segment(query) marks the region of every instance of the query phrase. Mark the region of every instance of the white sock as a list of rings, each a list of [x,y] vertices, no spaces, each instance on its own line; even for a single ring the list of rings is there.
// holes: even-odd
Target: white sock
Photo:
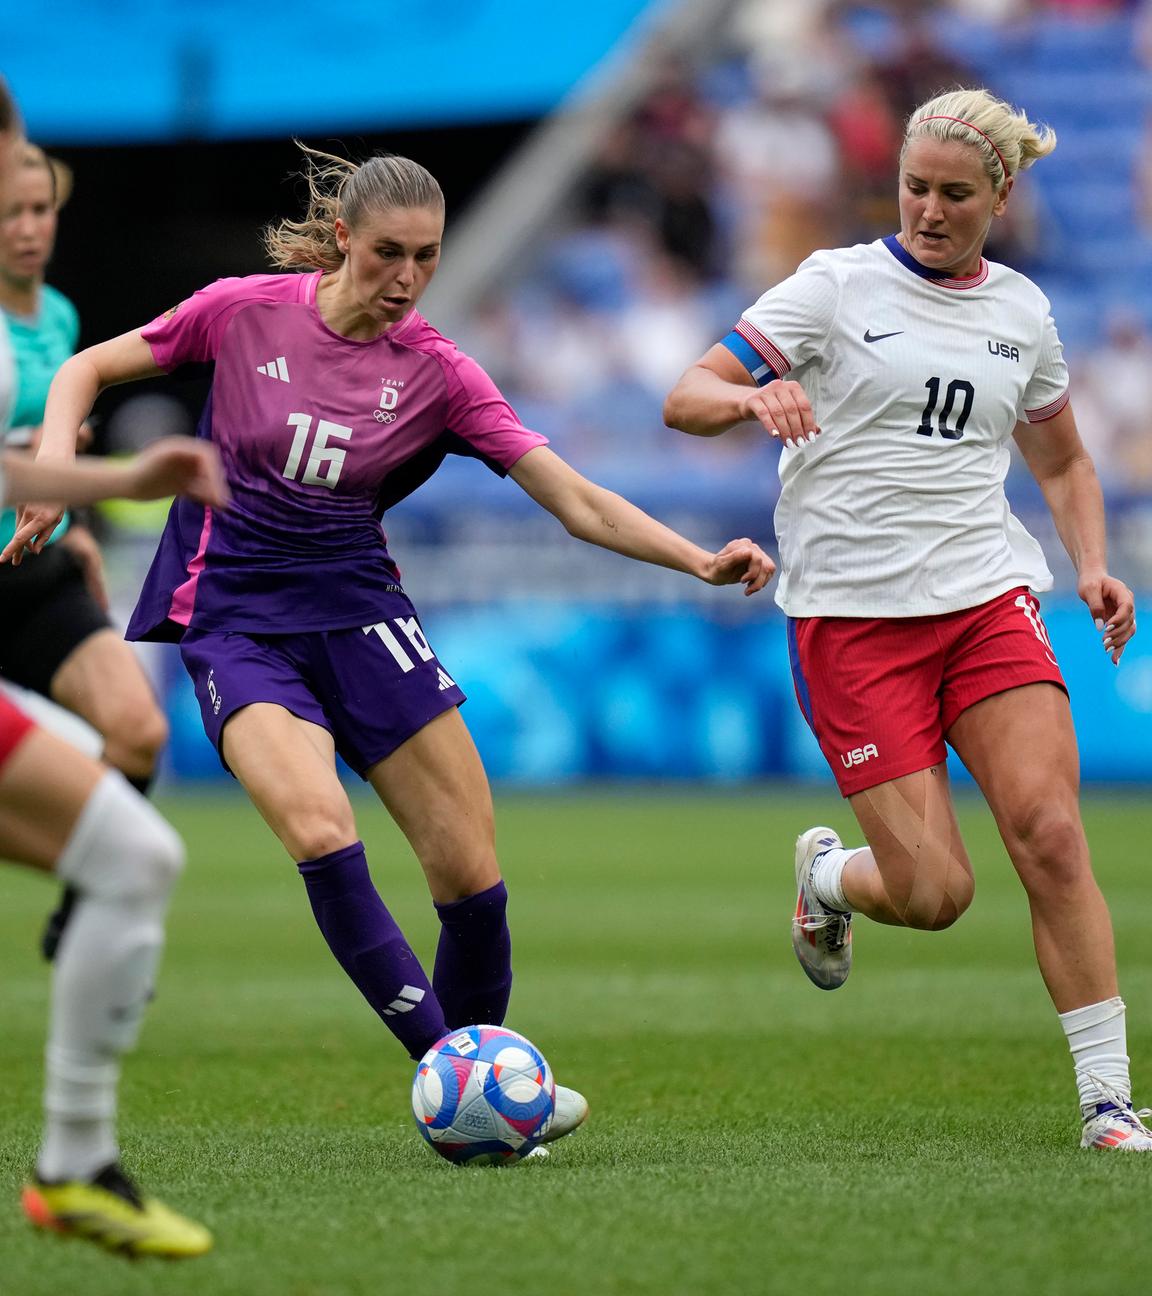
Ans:
[[[1082,1113],[1086,1118],[1095,1115],[1097,1103],[1114,1102],[1113,1094],[1105,1091],[1092,1077],[1097,1077],[1126,1104],[1131,1104],[1131,1090],[1126,1040],[1125,1005],[1119,996],[1059,1014],[1073,1057]]]
[[[119,1056],[133,1046],[152,987],[164,936],[163,922],[170,892],[183,864],[183,847],[173,829],[120,775],[110,771],[92,793],[58,862],[57,873],[81,892],[61,940],[54,967],[50,1028],[46,1052],[45,1133],[37,1163],[38,1176],[45,1181],[87,1179],[118,1156],[115,1127]]]
[[[847,861],[862,848],[855,847],[846,849],[830,848],[816,857],[810,870],[810,886],[816,897],[827,907],[846,914],[851,911],[843,893],[842,884],[843,872]]]

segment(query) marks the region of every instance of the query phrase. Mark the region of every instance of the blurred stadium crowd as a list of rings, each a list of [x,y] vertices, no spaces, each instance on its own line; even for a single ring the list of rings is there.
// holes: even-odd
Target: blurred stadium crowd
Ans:
[[[527,256],[459,339],[493,374],[529,424],[541,428],[581,470],[639,491],[658,476],[664,496],[685,507],[700,492],[735,504],[752,493],[760,510],[775,498],[774,447],[753,431],[708,442],[668,432],[659,418],[663,396],[684,368],[729,330],[743,309],[815,249],[874,239],[897,229],[895,162],[904,119],[918,101],[955,84],[984,84],[1054,127],[1061,141],[1054,155],[1021,179],[989,253],[1035,278],[1050,296],[1070,364],[1079,423],[1110,497],[1118,566],[1137,584],[1152,585],[1152,199],[1152,8],[1110,0],[957,0],[953,3],[767,5],[754,0],[741,7],[718,52],[701,63],[668,57],[656,85],[614,125],[568,203],[568,219]],[[1057,560],[1061,556],[1038,494],[1023,469],[1011,479],[1012,501]]]

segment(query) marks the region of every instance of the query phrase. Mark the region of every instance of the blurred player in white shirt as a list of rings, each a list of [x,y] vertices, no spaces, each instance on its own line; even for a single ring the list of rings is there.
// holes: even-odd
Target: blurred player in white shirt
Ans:
[[[34,1178],[23,1189],[25,1215],[38,1227],[87,1239],[127,1256],[191,1257],[211,1249],[209,1231],[141,1194],[120,1167],[116,1120],[120,1056],[132,1047],[153,988],[170,894],[184,863],[184,847],[174,830],[121,776],[54,736],[0,693],[0,856],[54,873],[76,888],[77,904],[54,968],[46,1063],[45,1122]],[[181,439],[157,444],[130,463],[39,465],[9,452],[0,457],[0,504],[50,499],[79,505],[115,495],[152,500],[180,491],[221,507],[228,497],[213,447]],[[17,109],[0,78],[0,211],[23,134]],[[10,373],[0,358],[0,410],[10,407]]]
[[[1079,763],[1067,692],[1034,594],[1053,585],[1040,547],[1011,513],[1003,490],[1012,436],[1040,486],[1078,575],[1077,587],[1115,664],[1135,630],[1133,593],[1107,571],[1102,494],[1068,402],[1067,372],[1046,297],[1029,279],[981,256],[991,221],[1005,211],[1016,173],[1055,148],[1055,135],[983,90],[961,90],[925,102],[909,119],[900,161],[900,232],[873,244],[816,253],[745,313],[733,332],[686,372],[665,402],[666,422],[691,434],[712,436],[751,419],[782,440],[781,495],[775,518],[782,564],[777,600],[788,616],[789,648],[798,699],[868,843],[846,849],[831,828],[810,828],[796,843],[798,899],[792,943],[805,972],[821,989],[836,989],[851,970],[852,915],[932,931],[955,923],[973,899],[973,873],[955,818],[945,761],[947,740],[980,785],[1029,898],[1038,963],[1073,1050],[1086,1146],[1152,1151],[1152,1135],[1131,1105],[1123,1003],[1118,995],[1111,918],[1093,876],[1078,804]]]

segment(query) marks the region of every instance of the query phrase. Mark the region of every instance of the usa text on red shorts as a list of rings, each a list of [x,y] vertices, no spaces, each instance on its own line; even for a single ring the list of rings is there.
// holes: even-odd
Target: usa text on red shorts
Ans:
[[[974,608],[936,616],[909,618],[792,618],[788,626],[789,650],[797,698],[844,797],[945,760],[945,736],[962,711],[986,697],[1028,684],[1047,681],[1067,691],[1035,595],[1018,587]]]

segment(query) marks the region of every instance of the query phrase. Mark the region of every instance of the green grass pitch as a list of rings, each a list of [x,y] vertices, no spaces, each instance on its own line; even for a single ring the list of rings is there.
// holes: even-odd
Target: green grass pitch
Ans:
[[[293,867],[249,806],[238,798],[173,799],[164,806],[189,841],[191,864],[175,901],[159,998],[124,1077],[122,1135],[126,1163],[150,1190],[212,1226],[218,1250],[191,1263],[129,1262],[33,1232],[18,1215],[18,1186],[35,1152],[47,978],[34,952],[36,929],[53,893],[41,878],[6,870],[0,914],[3,1085],[0,1106],[0,1291],[9,1296],[363,1296],[406,1291],[537,1296],[688,1294],[1109,1293],[1146,1290],[1152,1247],[1143,1224],[1152,1186],[1152,1159],[1079,1152],[1070,1060],[1032,959],[1025,902],[983,806],[965,801],[961,819],[977,872],[977,901],[963,922],[943,934],[912,933],[859,924],[854,977],[834,996],[809,986],[790,953],[792,842],[799,829],[827,820],[850,836],[847,812],[834,795],[750,790],[720,796],[680,792],[497,798],[501,854],[511,891],[517,982],[509,1022],[539,1043],[561,1079],[588,1092],[592,1121],[545,1163],[498,1170],[455,1169],[433,1157],[414,1131],[407,1097],[412,1068],[324,950]],[[1152,884],[1147,866],[1152,814],[1147,795],[1088,799],[1086,812],[1100,877],[1115,914],[1137,1099],[1152,1101]],[[414,861],[379,806],[356,803],[378,884],[422,955],[431,956],[435,922]]]

